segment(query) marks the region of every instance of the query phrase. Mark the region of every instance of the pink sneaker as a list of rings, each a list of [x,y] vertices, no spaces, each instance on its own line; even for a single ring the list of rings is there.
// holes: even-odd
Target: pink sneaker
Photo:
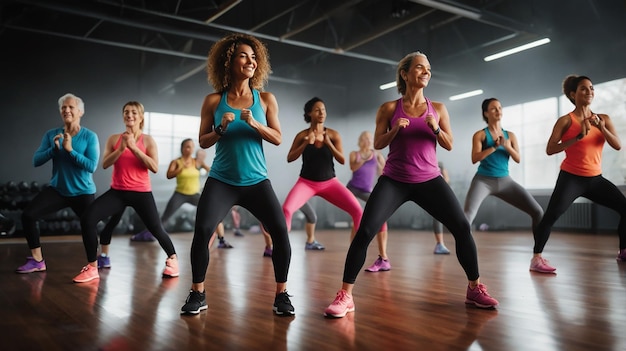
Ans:
[[[556,273],[556,268],[549,265],[548,260],[540,256],[538,257],[532,257],[531,262],[529,270],[541,273]]]
[[[355,312],[355,307],[352,296],[348,294],[346,290],[342,289],[338,291],[335,299],[326,309],[323,316],[329,317],[340,318],[345,316],[349,312]]]
[[[391,269],[391,265],[388,259],[383,259],[380,255],[375,262],[372,265],[365,269],[365,271],[371,272],[388,271]]]
[[[616,258],[617,261],[622,261],[622,262],[626,261],[626,249],[620,249],[618,252],[618,256]]]
[[[164,277],[171,277],[169,278],[177,277],[179,276],[179,272],[178,263],[177,259],[173,258],[169,258],[167,259],[166,260],[166,265],[162,273]]]
[[[77,276],[73,278],[73,282],[77,283],[81,283],[88,282],[95,279],[99,279],[99,275],[97,267],[94,267],[88,264],[89,265],[84,266],[81,271]]]
[[[487,287],[483,284],[480,284],[473,289],[471,289],[468,284],[465,304],[472,304],[479,308],[491,309],[496,307],[498,305],[498,301],[490,296],[487,291]]]

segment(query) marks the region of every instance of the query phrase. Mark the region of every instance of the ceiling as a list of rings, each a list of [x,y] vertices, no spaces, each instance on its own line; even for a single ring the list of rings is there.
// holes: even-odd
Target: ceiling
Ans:
[[[434,84],[451,93],[481,85],[476,81],[496,82],[504,70],[519,70],[519,64],[530,62],[509,60],[506,66],[483,62],[483,56],[539,38],[550,37],[553,43],[534,50],[543,61],[558,63],[564,57],[575,55],[575,59],[604,59],[618,55],[623,66],[626,49],[625,2],[621,0],[525,0],[466,0],[446,1],[416,0],[184,0],[4,0],[0,6],[0,37],[27,35],[59,38],[146,53],[141,63],[145,69],[160,65],[161,59],[177,60],[169,84],[176,84],[202,72],[204,59],[211,44],[228,32],[245,32],[255,35],[268,45],[272,60],[273,74],[271,79],[285,82],[339,85],[358,82],[366,76],[377,85],[394,79],[395,65],[406,53],[418,50],[427,53],[433,66]]]

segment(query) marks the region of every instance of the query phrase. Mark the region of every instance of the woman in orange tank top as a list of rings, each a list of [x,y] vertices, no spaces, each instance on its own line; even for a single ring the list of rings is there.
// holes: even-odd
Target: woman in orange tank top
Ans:
[[[544,273],[555,273],[556,268],[550,265],[541,255],[549,237],[552,226],[577,198],[582,196],[596,203],[614,209],[621,217],[618,227],[619,243],[618,261],[626,261],[626,198],[614,184],[602,176],[601,161],[603,147],[606,141],[614,150],[621,150],[621,142],[609,115],[593,113],[590,106],[594,97],[594,88],[589,77],[569,75],[563,82],[563,93],[575,106],[573,111],[561,117],[557,120],[547,144],[546,153],[550,155],[565,151],[566,156],[562,163],[555,187],[543,218],[534,230],[535,244],[529,270]]]

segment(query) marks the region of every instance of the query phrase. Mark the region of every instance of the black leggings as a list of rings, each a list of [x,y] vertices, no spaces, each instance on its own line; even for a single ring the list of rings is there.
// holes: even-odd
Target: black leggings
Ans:
[[[149,230],[155,237],[168,256],[169,257],[175,254],[175,249],[171,240],[161,224],[152,192],[139,192],[110,189],[93,201],[89,206],[81,217],[81,225],[83,233],[83,241],[87,256],[88,262],[94,262],[97,258],[97,225],[99,221],[116,214],[121,214],[127,206],[131,206]],[[103,232],[101,235],[101,243],[105,245],[110,244],[112,232]],[[113,222],[112,218],[109,222]]]
[[[626,198],[618,188],[612,183],[601,175],[592,177],[585,177],[574,175],[564,171],[560,171],[555,187],[544,215],[539,224],[533,232],[535,243],[533,250],[534,253],[542,253],[550,235],[551,229],[554,224],[564,212],[568,209],[575,199],[582,196],[600,205],[605,206],[616,211],[620,216],[620,220],[617,228],[619,237],[619,248],[622,249],[626,248]]]
[[[288,236],[286,221],[282,209],[269,180],[265,180],[252,186],[234,186],[224,183],[213,178],[208,178],[205,185],[197,208],[195,229],[191,249],[191,259],[193,283],[195,284],[204,282],[206,273],[209,263],[209,254],[208,243],[218,224],[228,213],[233,205],[238,205],[246,209],[262,223],[271,236],[274,245],[272,257],[276,282],[281,283],[286,282],[291,258],[291,248]]]
[[[353,284],[365,261],[368,246],[384,222],[405,202],[412,201],[421,207],[437,220],[447,227],[454,237],[457,257],[469,281],[477,280],[479,276],[476,247],[471,232],[470,226],[454,193],[442,177],[438,177],[426,182],[412,184],[395,181],[385,176],[380,176],[365,206],[362,220],[348,251],[344,269],[343,283]]]
[[[87,206],[93,202],[95,198],[94,194],[90,194],[73,196],[63,196],[56,191],[53,187],[48,186],[35,196],[24,210],[21,217],[24,235],[31,250],[41,247],[40,238],[40,231],[37,222],[40,218],[47,214],[52,213],[69,206],[80,219]],[[101,234],[110,238],[114,229],[121,219],[123,211],[114,215],[107,223]]]

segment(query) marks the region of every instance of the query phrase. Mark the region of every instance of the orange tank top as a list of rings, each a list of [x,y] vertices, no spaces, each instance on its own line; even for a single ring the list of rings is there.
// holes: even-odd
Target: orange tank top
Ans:
[[[604,135],[598,128],[592,127],[586,136],[569,147],[565,151],[566,156],[561,165],[561,170],[575,175],[587,177],[597,176],[602,174],[601,164],[602,158],[602,151],[605,141]],[[574,114],[570,113],[571,124],[562,136],[561,140],[568,140],[575,137],[581,133],[581,125]]]

